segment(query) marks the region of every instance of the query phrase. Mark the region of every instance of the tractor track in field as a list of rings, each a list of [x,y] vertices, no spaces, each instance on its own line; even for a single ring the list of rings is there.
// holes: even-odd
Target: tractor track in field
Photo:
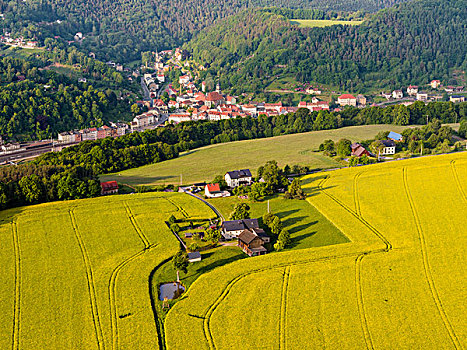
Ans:
[[[105,349],[105,344],[104,342],[102,328],[99,315],[97,301],[97,297],[92,267],[87,250],[85,246],[81,235],[79,231],[74,213],[74,208],[69,210],[69,214],[74,234],[80,249],[81,253],[85,266],[87,282],[88,282],[88,290],[90,299],[92,316],[94,325],[97,344],[99,349]]]
[[[453,173],[454,179],[455,179],[458,190],[460,193],[463,200],[463,201],[467,203],[467,195],[463,188],[456,169],[455,162],[456,162],[455,160],[451,160],[450,164],[452,173]]]
[[[323,187],[324,182],[330,177],[326,176],[317,187],[326,195],[351,214],[368,228],[385,244],[386,248],[365,252],[357,256],[355,263],[355,280],[356,298],[358,306],[360,321],[367,349],[374,349],[374,345],[369,326],[367,314],[365,310],[365,306],[362,279],[362,270],[361,272],[362,261],[364,257],[371,254],[388,253],[394,248],[381,232],[365,220],[361,214],[361,208],[358,190],[358,179],[364,172],[359,172],[354,176],[353,183],[353,194],[355,207],[355,211],[353,211],[337,198],[334,196],[326,192]]]
[[[180,206],[176,203],[170,199],[165,197],[162,198],[164,198],[178,209],[178,212],[179,210],[186,219],[187,217],[188,219],[189,215],[183,208],[183,207]]]
[[[116,298],[116,288],[118,275],[125,266],[145,253],[158,246],[160,244],[154,244],[134,254],[117,265],[112,272],[109,281],[109,301],[110,305],[111,325],[111,342],[113,350],[118,349],[118,341],[119,337],[118,332],[118,316]]]
[[[372,251],[364,251],[360,252],[352,252],[310,259],[292,263],[287,262],[267,267],[255,269],[241,274],[229,281],[219,296],[208,308],[203,317],[203,332],[210,349],[216,349],[211,329],[210,323],[212,315],[220,304],[226,299],[234,285],[244,278],[250,275],[270,270],[279,269],[286,267],[305,265],[317,262],[323,262],[352,257],[355,258],[361,255],[370,253]],[[379,252],[383,252],[382,248]]]
[[[361,323],[362,330],[366,344],[368,349],[374,349],[374,345],[368,323],[367,315],[366,314],[363,293],[362,275],[361,268],[362,261],[366,254],[361,254],[356,258],[355,263],[355,273],[356,297]]]
[[[359,198],[358,193],[358,189],[357,185],[358,179],[363,173],[364,172],[358,172],[360,173],[356,173],[353,179],[353,194],[354,200],[355,212],[360,218],[361,216],[361,211]]]
[[[150,243],[147,237],[141,229],[138,224],[127,202],[124,202],[124,206],[127,213],[129,219],[135,231],[142,242],[144,246],[144,249],[148,249],[150,245]]]
[[[117,279],[120,272],[124,267],[137,258],[152,249],[158,246],[160,244],[153,244],[151,245],[147,237],[139,226],[127,202],[124,202],[124,206],[126,210],[129,219],[137,235],[144,245],[144,249],[136,253],[119,263],[112,272],[109,281],[109,298],[111,321],[111,339],[112,349],[114,350],[118,349],[119,334],[118,331],[118,314],[116,298],[116,293]]]
[[[403,167],[403,178],[405,194],[408,200],[419,237],[421,251],[425,275],[432,297],[449,336],[453,344],[456,349],[461,349],[463,348],[443,307],[433,278],[429,261],[426,240],[416,208],[415,203],[411,194],[408,182],[407,168]]]
[[[223,290],[216,300],[210,305],[204,315],[203,326],[203,330],[204,336],[208,343],[210,349],[216,349],[210,325],[212,315],[221,303],[230,293],[233,286],[242,279],[252,274],[280,268],[307,264],[317,262],[329,261],[349,257],[355,257],[356,260],[361,259],[358,265],[359,269],[361,260],[365,255],[380,253],[387,253],[393,248],[391,243],[375,228],[364,219],[334,196],[326,192],[322,187],[329,175],[322,180],[318,186],[322,193],[329,197],[358,220],[360,221],[368,228],[384,243],[385,247],[380,249],[371,250],[359,252],[353,252],[339,255],[335,255],[306,260],[294,263],[284,263],[273,266],[248,271],[232,279]],[[364,314],[360,314],[362,324],[362,328],[369,329],[364,312],[363,296],[362,295],[361,276],[358,280],[359,285],[355,287],[361,290],[358,293],[362,297],[356,301],[359,303],[359,314],[362,310]],[[368,333],[364,333],[367,349],[373,349],[371,337],[366,337]]]
[[[15,267],[15,284],[14,306],[13,319],[12,346],[12,350],[16,350],[19,349],[19,342],[20,322],[21,310],[20,306],[21,296],[21,266],[20,247],[19,238],[16,219],[13,219],[11,223],[12,229],[12,234],[14,251]]]
[[[284,268],[283,280],[281,298],[280,318],[279,321],[279,349],[287,349],[286,344],[286,328],[287,324],[286,320],[287,306],[287,298],[288,288],[290,277],[290,273],[291,265]]]

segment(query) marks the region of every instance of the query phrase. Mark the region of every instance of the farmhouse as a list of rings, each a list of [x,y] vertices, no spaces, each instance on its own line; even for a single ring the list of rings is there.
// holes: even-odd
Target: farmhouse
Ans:
[[[106,195],[111,194],[118,193],[118,186],[117,181],[110,181],[106,182],[102,182],[101,185],[101,193],[102,195]]]
[[[259,228],[258,219],[244,219],[242,220],[224,221],[222,225],[222,234],[224,238],[228,240],[238,237],[240,233],[247,229],[253,232],[258,236],[265,237],[265,241],[269,241],[269,238],[261,228]]]
[[[344,94],[340,96],[339,95],[337,102],[340,106],[348,106],[346,105],[352,106],[356,106],[357,104],[357,100],[353,95],[349,94]]]
[[[263,247],[264,241],[257,235],[249,230],[244,230],[238,237],[238,245],[247,255],[252,256],[257,256],[266,254],[267,252],[266,248]]]
[[[355,143],[351,145],[351,155],[356,157],[360,157],[364,155],[369,156],[371,156],[370,152],[365,149],[362,145],[358,143]]]
[[[207,184],[205,187],[205,196],[209,198],[213,198],[226,197],[230,196],[230,193],[227,191],[221,191],[219,184],[215,183],[217,184]]]
[[[420,101],[427,101],[428,99],[428,94],[423,92],[418,92],[416,95],[416,99]]]
[[[244,169],[242,170],[237,170],[229,172],[226,173],[224,177],[227,184],[230,188],[236,187],[242,185],[251,185],[252,181],[252,175],[249,169]]]
[[[379,141],[384,147],[381,152],[381,155],[394,155],[396,152],[396,143],[392,140],[382,140],[380,141]]]
[[[409,96],[413,96],[417,94],[418,92],[418,86],[409,85],[407,89],[407,93]]]
[[[392,97],[395,99],[401,99],[403,97],[403,93],[402,90],[394,90],[392,93]]]
[[[201,256],[200,252],[191,252],[187,254],[188,258],[188,262],[192,263],[201,261]]]

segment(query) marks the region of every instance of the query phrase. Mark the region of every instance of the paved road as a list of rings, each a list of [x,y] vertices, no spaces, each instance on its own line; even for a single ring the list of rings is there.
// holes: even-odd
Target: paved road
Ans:
[[[141,86],[143,93],[143,100],[146,101],[151,101],[152,103],[152,99],[150,97],[150,92],[145,82],[143,77],[141,77]]]
[[[204,199],[193,194],[189,192],[184,192],[187,194],[203,202],[211,208],[222,221],[226,221],[225,220],[223,216],[217,208],[215,207],[210,203]]]

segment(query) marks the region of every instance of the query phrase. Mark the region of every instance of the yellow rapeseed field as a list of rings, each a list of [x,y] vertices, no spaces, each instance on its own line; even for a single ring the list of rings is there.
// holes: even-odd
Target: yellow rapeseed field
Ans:
[[[52,203],[8,210],[0,213],[0,301],[0,349],[159,349],[159,340],[149,294],[149,275],[161,262],[171,257],[179,248],[178,242],[163,222],[173,213],[176,217],[211,218],[215,216],[211,209],[185,194],[158,193],[114,196],[83,200]]]
[[[187,294],[169,311],[165,324],[165,337],[168,349],[180,349],[188,346],[194,349],[418,349],[461,349],[467,346],[467,318],[465,310],[467,270],[467,152],[340,170],[312,175],[304,178],[304,187],[308,194],[307,200],[348,237],[352,242],[337,245],[284,252],[238,261],[207,273],[194,282]]]

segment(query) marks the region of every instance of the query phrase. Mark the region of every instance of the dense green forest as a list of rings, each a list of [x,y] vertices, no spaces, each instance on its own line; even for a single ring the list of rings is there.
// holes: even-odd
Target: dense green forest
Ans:
[[[95,0],[91,1],[83,0],[66,1],[62,0],[27,0],[21,1],[1,0],[0,5],[1,11],[4,15],[3,28],[17,35],[23,35],[28,38],[36,38],[43,42],[48,37],[60,36],[65,40],[72,40],[75,33],[82,32],[86,38],[77,46],[88,52],[93,51],[100,60],[115,60],[119,62],[127,62],[140,59],[140,52],[169,49],[182,44],[203,28],[209,26],[219,19],[227,17],[247,8],[270,6],[297,8],[311,8],[329,11],[359,11],[372,12],[404,0],[279,0],[219,0],[173,0],[151,1],[139,0],[131,1]]]
[[[16,58],[5,57],[0,60],[0,133],[6,140],[21,140],[19,141],[56,137],[58,132],[94,126],[100,126],[110,120],[127,119],[130,113],[127,101],[119,100],[113,91],[108,89],[101,91],[97,90],[91,85],[76,82],[51,70],[42,69],[40,61],[32,62]]]
[[[322,28],[299,28],[293,25],[283,16],[264,10],[248,10],[224,20],[200,33],[186,47],[198,61],[210,67],[208,73],[221,76],[222,89],[232,89],[233,93],[248,91],[259,93],[276,77],[286,74],[293,74],[298,82],[314,82],[336,86],[343,90],[362,92],[377,88],[398,88],[412,84],[423,85],[434,79],[440,79],[447,85],[464,83],[453,79],[453,70],[465,71],[467,67],[467,10],[465,0],[414,0],[379,12],[359,26],[345,26],[339,25]]]

